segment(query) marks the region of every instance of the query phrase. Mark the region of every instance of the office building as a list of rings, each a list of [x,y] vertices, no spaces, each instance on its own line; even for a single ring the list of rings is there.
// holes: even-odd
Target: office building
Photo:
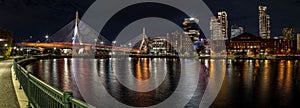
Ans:
[[[184,34],[182,34],[176,31],[177,32],[169,33],[167,34],[166,38],[168,42],[169,42],[171,46],[167,46],[170,47],[166,49],[170,49],[174,48],[175,51],[181,56],[187,56],[194,52],[194,47],[193,47],[194,45],[192,41],[189,37],[190,36],[188,36]]]
[[[228,39],[228,24],[227,13],[224,11],[220,11],[222,12],[218,12],[218,20],[220,24],[221,34],[222,37],[226,39]]]
[[[259,35],[264,39],[270,39],[270,17],[267,13],[267,7],[265,6],[259,6],[258,10],[259,8]]]
[[[199,33],[200,29],[198,25],[199,21],[199,19],[195,18],[185,18],[183,24],[183,26],[184,34],[190,37],[192,41],[197,41],[199,40],[200,32]]]
[[[229,38],[233,38],[240,35],[240,34],[244,33],[244,29],[241,27],[236,25],[232,25],[231,28],[231,37]]]
[[[211,18],[210,25],[211,37],[210,41],[210,45],[211,51],[210,49],[211,55],[225,55],[226,53],[226,41],[228,38],[228,26],[227,13],[224,11],[221,12],[218,12],[218,16],[217,17],[213,16]]]

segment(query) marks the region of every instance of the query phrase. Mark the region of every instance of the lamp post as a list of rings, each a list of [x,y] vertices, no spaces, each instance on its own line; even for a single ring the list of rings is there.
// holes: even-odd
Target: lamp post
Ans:
[[[17,48],[15,46],[11,49],[14,49],[12,51],[12,55],[15,56],[16,56],[16,52],[17,54],[16,50]]]
[[[115,46],[116,46],[117,41],[113,40],[115,41],[112,41],[112,45]]]
[[[97,41],[98,39],[95,38],[94,41],[94,49],[96,49]]]
[[[6,57],[7,48],[7,44],[5,43],[1,49],[2,49],[1,52],[4,57]]]
[[[131,48],[132,47],[132,43],[130,43],[127,45]]]
[[[55,55],[57,54],[55,54],[56,52],[56,47],[54,47],[53,50],[52,54]]]
[[[46,42],[49,42],[48,38],[50,37],[47,35],[45,36]]]
[[[30,42],[32,40],[33,36],[29,36],[29,38],[28,42]]]
[[[16,51],[17,54],[15,55],[20,55],[19,48],[17,48]]]
[[[94,44],[93,49],[94,49],[94,53],[96,53],[96,49],[97,41],[99,39],[95,38],[94,40]]]
[[[99,40],[95,38],[94,41],[96,46],[97,43],[97,40]]]

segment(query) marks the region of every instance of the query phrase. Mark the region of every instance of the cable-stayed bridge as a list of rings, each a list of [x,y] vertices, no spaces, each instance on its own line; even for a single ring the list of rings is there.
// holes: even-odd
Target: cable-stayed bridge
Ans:
[[[123,44],[120,43],[116,44],[116,41],[110,41],[103,36],[99,35],[101,34],[95,30],[85,22],[80,20],[78,16],[78,12],[76,12],[76,17],[74,20],[67,24],[51,36],[47,36],[44,42],[29,43],[27,42],[19,43],[16,45],[23,47],[33,47],[44,50],[45,49],[50,49],[54,50],[59,49],[67,50],[73,54],[82,54],[82,52],[87,52],[87,54],[92,53],[96,54],[99,52],[122,52],[122,54],[131,54],[146,55],[151,53],[155,55],[164,50],[164,55],[171,55],[167,53],[174,53],[174,51],[170,51],[176,49],[179,43],[185,47],[180,47],[180,51],[184,51],[182,49],[186,49],[185,52],[190,53],[192,52],[191,47],[193,46],[193,42],[190,44],[182,43],[181,40],[178,44],[178,38],[169,40],[166,37],[165,39],[161,38],[148,38],[146,34],[145,28],[143,28],[143,32],[139,35],[134,38]],[[188,36],[183,35],[187,38]]]
[[[112,46],[110,41],[103,36],[99,35],[101,34],[95,30],[90,26],[84,22],[80,20],[78,16],[78,12],[76,12],[76,17],[74,20],[67,24],[55,33],[49,37],[47,36],[45,41],[44,42],[34,43],[24,42],[16,44],[19,46],[28,47],[36,47],[45,48],[70,49],[80,49],[85,48],[90,49],[87,47],[92,47],[95,49],[106,50],[110,51],[108,50],[114,49],[114,51],[137,51],[134,49],[128,48],[124,48],[113,46]]]

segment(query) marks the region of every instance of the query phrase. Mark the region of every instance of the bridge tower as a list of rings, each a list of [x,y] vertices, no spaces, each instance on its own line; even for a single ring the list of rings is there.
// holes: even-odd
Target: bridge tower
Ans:
[[[78,25],[79,23],[79,18],[78,11],[76,11],[76,16],[74,30],[74,34],[72,40],[73,38],[72,44],[75,44],[79,42],[81,45],[82,43],[82,41],[80,37]]]
[[[147,39],[145,28],[143,28],[142,40],[140,44],[139,49],[141,52],[147,52],[148,48],[147,50],[148,46],[147,48],[148,44],[148,37]]]

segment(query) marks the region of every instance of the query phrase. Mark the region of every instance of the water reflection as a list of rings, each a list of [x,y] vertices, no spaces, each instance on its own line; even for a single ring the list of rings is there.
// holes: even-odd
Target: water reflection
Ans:
[[[150,78],[149,64],[150,65],[152,63],[149,63],[149,59],[147,58],[139,58],[136,60],[133,60],[136,62],[137,61],[137,63],[133,63],[133,65],[136,67],[133,67],[137,70],[133,71],[132,71],[134,75],[136,78],[136,79],[141,80],[145,80]],[[134,65],[135,64],[137,65]]]
[[[191,82],[185,86],[185,91],[191,91],[188,86],[197,85],[196,91],[192,93],[194,95],[182,98],[192,98],[185,107],[198,107],[210,80],[219,81],[215,77],[224,72],[225,77],[220,91],[211,107],[285,107],[300,106],[300,102],[295,101],[300,99],[300,64],[298,60],[224,60],[217,64],[216,60],[201,60],[200,64],[192,64],[194,61],[183,59],[184,60],[174,59],[158,59],[127,58],[121,59],[111,58],[109,59],[95,59],[91,60],[87,59],[64,59],[40,60],[26,66],[29,71],[33,72],[33,74],[47,83],[63,91],[72,91],[74,96],[86,100],[96,100],[100,98],[96,94],[102,94],[106,91],[120,102],[131,106],[144,107],[158,104],[169,97],[174,93],[183,93],[175,91],[178,85],[180,80],[180,76],[184,74],[189,74],[189,71],[185,72],[180,71],[183,69],[189,69],[189,67],[198,67],[199,73],[196,84],[192,81],[195,75],[191,75],[191,79],[181,79],[185,82]],[[128,82],[129,85],[136,85],[137,89],[150,88],[150,85],[155,85],[155,89],[145,92],[137,92],[125,86],[121,80]],[[98,87],[101,82],[104,86],[104,90],[98,90]],[[181,67],[183,63],[186,64],[186,67]],[[93,105],[96,105],[98,101],[94,101]],[[149,81],[152,77],[157,79]],[[115,77],[120,74],[119,78]],[[81,90],[78,88],[86,88]],[[163,81],[159,80],[162,77]]]
[[[295,101],[299,99],[299,85],[299,73],[300,65],[298,60],[242,60],[240,61],[234,61],[230,62],[230,68],[232,64],[232,70],[226,74],[224,82],[221,90],[217,98],[211,107],[222,107],[226,106],[235,107],[288,107],[299,106],[299,102]]]
[[[111,65],[107,67],[112,69],[106,69],[104,73],[99,75],[100,76],[100,80],[104,82],[103,84],[106,89],[110,95],[116,98],[120,102],[128,104],[126,105],[141,107],[149,106],[157,104],[161,102],[170,96],[176,88],[178,83],[178,80],[180,76],[180,68],[172,68],[175,67],[180,67],[179,60],[175,59],[151,59],[142,58],[127,60],[129,59],[120,59],[112,58],[107,61]],[[138,92],[128,88],[120,81],[122,80],[127,83],[134,86],[138,89],[147,88],[150,86],[157,86],[157,88],[146,92]],[[156,76],[154,79],[160,79],[157,77],[162,77],[163,81],[161,83],[157,80],[146,80],[150,78]],[[120,75],[118,79],[115,77],[118,73]],[[135,78],[131,77],[132,73]],[[157,62],[151,62],[155,60]],[[137,79],[137,82],[133,81]],[[153,67],[152,65],[157,65]],[[167,74],[168,75],[164,75],[164,73]],[[128,64],[130,65],[123,65]]]

